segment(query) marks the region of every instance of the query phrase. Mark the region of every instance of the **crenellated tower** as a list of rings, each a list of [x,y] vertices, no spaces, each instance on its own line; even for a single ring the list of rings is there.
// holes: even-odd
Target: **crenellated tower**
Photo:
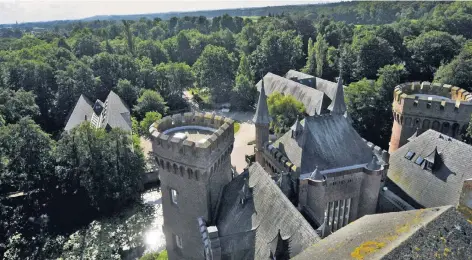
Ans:
[[[165,234],[169,259],[204,259],[204,251],[197,219],[201,218],[210,224],[215,221],[219,198],[222,194],[224,186],[232,180],[232,173],[230,157],[233,148],[234,138],[234,131],[233,120],[211,114],[193,113],[185,113],[163,118],[151,126],[149,130],[152,136],[153,153],[159,166],[159,174],[161,182],[162,199],[164,222],[163,230]]]
[[[460,140],[462,135],[466,131],[472,111],[472,95],[464,89],[446,84],[423,82],[414,82],[412,83],[405,83],[396,87],[394,92],[393,113],[394,120],[389,150],[390,154],[406,143],[411,136],[420,134],[429,129],[433,129]]]

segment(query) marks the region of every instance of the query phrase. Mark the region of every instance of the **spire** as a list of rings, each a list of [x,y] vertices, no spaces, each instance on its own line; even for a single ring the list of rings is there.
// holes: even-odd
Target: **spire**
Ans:
[[[292,138],[296,138],[302,133],[303,129],[303,127],[300,122],[299,117],[297,114],[297,118],[295,124],[291,127],[292,133]]]
[[[377,170],[381,169],[381,166],[378,162],[378,160],[376,156],[374,154],[372,160],[366,167],[367,169],[372,170]]]
[[[319,170],[318,171],[318,166],[316,166],[315,170],[311,173],[310,177],[312,180],[319,181],[324,181],[323,176]]]
[[[340,74],[338,80],[337,89],[335,93],[332,101],[328,108],[331,112],[331,114],[344,115],[346,112],[346,105],[344,99],[344,90],[341,72],[340,70]]]
[[[253,121],[255,124],[267,124],[267,126],[270,122],[270,119],[268,110],[267,101],[267,97],[265,93],[264,82],[264,78],[262,78],[262,83],[259,97],[256,112],[254,116]]]

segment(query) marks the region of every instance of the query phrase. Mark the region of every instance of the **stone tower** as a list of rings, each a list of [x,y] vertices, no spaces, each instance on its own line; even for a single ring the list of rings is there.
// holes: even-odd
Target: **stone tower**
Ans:
[[[234,136],[233,120],[211,114],[191,113],[186,113],[163,118],[151,126],[153,153],[158,164],[161,183],[162,199],[164,222],[163,229],[165,236],[169,259],[204,259],[204,251],[197,219],[202,218],[209,224],[214,222],[217,209],[217,202],[223,191],[224,186],[232,180],[232,173],[230,155],[233,148]]]
[[[265,93],[264,83],[264,79],[262,79],[262,84],[258,101],[256,112],[254,116],[253,121],[255,123],[256,133],[255,155],[255,159],[259,164],[264,165],[262,153],[264,148],[264,143],[269,142],[269,128],[270,120],[267,103],[267,97]]]
[[[419,135],[430,128],[460,140],[462,135],[466,131],[472,111],[472,95],[465,90],[454,86],[436,83],[422,82],[424,83],[414,82],[412,83],[405,83],[396,87],[394,92],[393,113],[394,120],[390,142],[389,153],[393,152],[406,143],[411,136],[415,135]]]

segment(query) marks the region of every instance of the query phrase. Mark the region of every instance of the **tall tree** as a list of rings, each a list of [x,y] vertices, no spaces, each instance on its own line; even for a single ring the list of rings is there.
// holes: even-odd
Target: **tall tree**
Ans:
[[[315,71],[316,76],[321,77],[323,76],[324,67],[326,62],[328,48],[328,44],[324,38],[322,34],[318,34],[316,40],[316,42],[313,47],[315,55],[316,65]]]
[[[196,77],[196,82],[198,87],[201,88],[209,89],[214,102],[225,102],[229,100],[231,90],[234,84],[236,60],[233,55],[228,52],[225,48],[211,45],[208,45],[196,62],[193,67]]]
[[[250,69],[249,64],[247,58],[243,55],[241,58],[236,79],[235,87],[233,88],[233,92],[231,100],[232,106],[233,106],[241,110],[249,110],[253,109],[256,99],[257,91],[254,85],[253,79],[254,77]]]
[[[148,112],[157,112],[161,114],[161,115],[166,113],[168,109],[166,105],[166,103],[162,97],[158,92],[151,90],[145,90],[142,94],[138,99],[137,103],[134,108],[134,111],[138,119],[140,119],[144,118],[145,114]]]
[[[255,74],[258,75],[262,75],[270,71],[275,74],[282,75],[286,73],[290,69],[294,68],[302,56],[302,41],[300,36],[296,35],[295,31],[282,31],[279,30],[273,31],[266,32],[260,44],[254,52],[249,57],[251,65]]]
[[[465,89],[472,92],[472,43],[470,42],[464,46],[459,55],[458,55],[449,63],[440,66],[438,70],[435,75],[435,80],[445,84],[449,84],[457,86]]]
[[[271,128],[276,134],[282,134],[289,130],[289,129],[295,122],[297,118],[302,119],[304,115],[305,109],[304,105],[300,102],[290,95],[283,95],[278,92],[274,92],[268,97],[267,102],[270,116],[272,117]]]
[[[306,64],[304,68],[303,67],[302,72],[312,75],[315,75],[316,69],[316,54],[313,41],[310,37],[309,39],[308,44],[308,49],[307,53]]]
[[[39,108],[35,102],[35,95],[31,92],[27,92],[21,89],[17,91],[15,91],[8,89],[0,89],[0,114],[3,117],[4,123],[17,123],[21,118],[25,117],[29,117],[33,118],[39,115]]]
[[[130,54],[134,56],[135,52],[134,38],[133,35],[131,28],[131,22],[126,20],[122,20],[122,22],[124,26],[125,37],[127,41],[128,46],[128,50]]]
[[[117,87],[117,93],[125,102],[128,106],[129,107],[131,107],[136,103],[138,96],[139,89],[135,86],[128,80],[124,79],[120,79],[118,82]]]

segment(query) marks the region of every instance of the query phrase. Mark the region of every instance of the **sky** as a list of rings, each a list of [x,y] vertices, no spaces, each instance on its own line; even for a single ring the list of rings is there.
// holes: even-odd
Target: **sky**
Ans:
[[[210,10],[254,7],[284,5],[309,4],[324,2],[334,2],[335,0],[276,0],[243,0],[173,0],[101,0],[0,0],[0,24],[58,20],[86,18],[97,15],[112,15],[135,14],[156,13],[176,11]]]

